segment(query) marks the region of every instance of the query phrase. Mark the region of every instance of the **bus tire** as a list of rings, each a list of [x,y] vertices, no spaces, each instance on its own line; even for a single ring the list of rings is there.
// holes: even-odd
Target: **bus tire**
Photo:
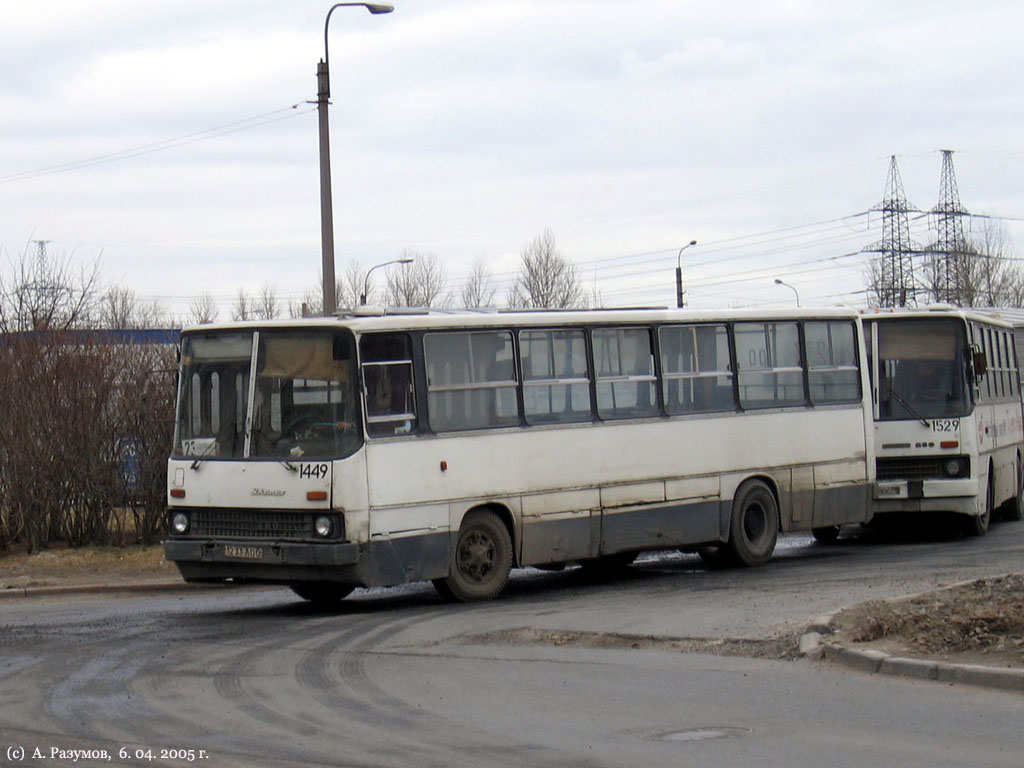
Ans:
[[[497,514],[490,510],[481,509],[468,513],[462,522],[451,558],[450,573],[446,578],[434,581],[435,588],[444,598],[463,602],[489,600],[498,596],[508,582],[513,560],[511,538],[508,530]]]
[[[969,516],[964,524],[964,530],[967,535],[977,537],[985,535],[988,531],[992,515],[994,504],[994,480],[992,468],[990,467],[985,500],[985,508],[983,513],[976,516]]]
[[[839,525],[825,526],[812,528],[812,535],[815,540],[820,543],[829,544],[834,543],[839,537],[841,526]]]
[[[779,526],[779,510],[774,494],[766,484],[758,480],[752,480],[741,485],[733,501],[729,539],[727,548],[738,566],[755,566],[762,565],[770,560],[776,544]]]
[[[355,586],[331,582],[300,582],[289,585],[292,591],[299,597],[316,605],[329,606],[337,603],[343,600],[354,590]]]
[[[1015,495],[1004,504],[1002,511],[1002,519],[1009,521],[1020,521],[1024,515],[1024,476],[1020,459],[1018,458],[1015,466],[1016,472],[1016,490]]]

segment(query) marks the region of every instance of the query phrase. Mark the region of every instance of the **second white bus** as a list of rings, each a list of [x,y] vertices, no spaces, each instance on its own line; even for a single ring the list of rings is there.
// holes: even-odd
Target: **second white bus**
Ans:
[[[1009,519],[1020,520],[1022,512],[1024,433],[1019,375],[1011,325],[991,317],[943,305],[919,310],[871,310],[863,313],[870,358],[877,476],[872,505],[874,514],[951,512],[960,515],[964,530],[971,535],[985,535],[993,514],[1000,512]]]

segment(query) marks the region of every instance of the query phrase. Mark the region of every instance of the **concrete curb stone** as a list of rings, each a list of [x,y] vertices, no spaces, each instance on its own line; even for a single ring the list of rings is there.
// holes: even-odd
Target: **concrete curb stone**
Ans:
[[[1003,668],[900,657],[873,649],[857,650],[824,641],[817,631],[804,634],[800,640],[801,653],[806,657],[834,662],[858,671],[920,680],[969,685],[1013,691],[1024,691],[1024,669]]]
[[[176,581],[115,584],[55,585],[49,585],[22,587],[12,587],[0,590],[0,600],[10,598],[27,598],[47,596],[97,594],[113,592],[148,593],[152,592],[189,591],[199,589],[212,589],[223,588],[223,585],[196,585],[177,580]]]

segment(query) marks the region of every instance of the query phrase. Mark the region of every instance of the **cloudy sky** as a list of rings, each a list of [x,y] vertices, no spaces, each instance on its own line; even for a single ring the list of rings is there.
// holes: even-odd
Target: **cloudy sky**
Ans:
[[[1020,256],[1024,237],[1024,109],[1019,78],[1024,71],[1024,11],[1017,0],[868,0],[856,3],[657,0],[394,0],[394,14],[375,16],[358,7],[336,9],[330,21],[331,133],[338,274],[354,259],[365,268],[412,251],[442,259],[456,296],[476,259],[487,264],[502,301],[524,245],[547,229],[606,306],[674,305],[674,272],[681,245],[697,240],[681,257],[691,307],[761,306],[795,299],[774,277],[796,286],[804,305],[863,304],[864,252],[881,237],[879,213],[890,156],[896,154],[908,200],[923,211],[937,205],[942,149],[953,149],[961,201],[969,211],[997,218],[969,220],[974,231],[993,219],[1006,229]],[[47,240],[47,254],[89,264],[100,257],[104,278],[180,314],[201,291],[216,296],[225,320],[237,291],[273,284],[281,300],[296,302],[317,285],[321,268],[315,72],[330,3],[307,0],[46,0],[1,0],[0,31],[0,261],[7,263]],[[935,238],[929,216],[912,221],[912,235],[922,245]]]

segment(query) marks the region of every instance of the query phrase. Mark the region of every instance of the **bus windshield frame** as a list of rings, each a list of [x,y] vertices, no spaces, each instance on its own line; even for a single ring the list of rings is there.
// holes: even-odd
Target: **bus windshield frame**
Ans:
[[[878,335],[878,358],[874,372],[878,383],[878,421],[896,421],[961,417],[969,415],[974,410],[974,391],[966,324],[957,318],[921,318],[890,322],[880,321],[875,324]]]
[[[362,426],[354,337],[349,330],[308,328],[197,332],[182,336],[181,361],[173,456],[200,460],[239,459],[338,459],[352,455],[363,445]]]

